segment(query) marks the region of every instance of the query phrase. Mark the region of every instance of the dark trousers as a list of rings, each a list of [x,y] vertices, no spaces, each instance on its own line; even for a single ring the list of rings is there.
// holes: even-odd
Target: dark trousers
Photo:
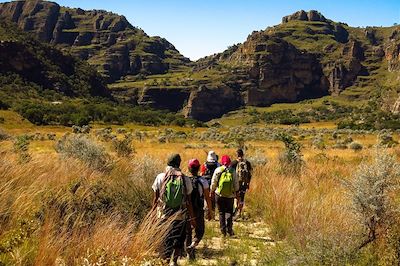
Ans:
[[[222,233],[225,234],[231,232],[232,232],[233,222],[233,214],[234,198],[227,198],[216,195],[216,202],[218,207],[219,213],[220,228]]]
[[[205,225],[204,212],[205,211],[201,210],[196,214],[196,228],[193,230],[192,229],[189,221],[187,225],[186,244],[188,246],[190,246],[192,242],[195,242],[197,244],[201,241],[204,235],[205,231]],[[194,238],[192,237],[193,233],[192,230],[193,232],[194,230]]]
[[[185,220],[181,220],[183,221],[175,221],[173,222],[165,239],[164,239],[162,256],[164,259],[168,259],[172,257],[172,256],[175,251],[174,257],[181,256],[183,248],[184,248],[184,243],[186,236],[186,225],[187,221]]]

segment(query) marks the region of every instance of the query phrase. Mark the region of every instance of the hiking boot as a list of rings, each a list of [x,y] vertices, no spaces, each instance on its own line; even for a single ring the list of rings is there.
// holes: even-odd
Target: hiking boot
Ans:
[[[235,235],[233,230],[229,230],[228,233],[229,236],[231,237]]]

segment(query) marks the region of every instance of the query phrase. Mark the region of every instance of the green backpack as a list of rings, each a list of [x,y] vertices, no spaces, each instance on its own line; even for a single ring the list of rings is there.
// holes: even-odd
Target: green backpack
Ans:
[[[226,167],[222,173],[221,174],[218,183],[218,187],[217,191],[221,197],[231,197],[232,195],[235,191],[234,187],[233,170],[229,168]]]
[[[184,200],[184,193],[185,187],[184,180],[183,176],[181,172],[180,172],[171,171],[166,174],[165,181],[165,186],[163,194],[163,201],[165,205],[166,208],[177,210],[177,209],[181,208]]]

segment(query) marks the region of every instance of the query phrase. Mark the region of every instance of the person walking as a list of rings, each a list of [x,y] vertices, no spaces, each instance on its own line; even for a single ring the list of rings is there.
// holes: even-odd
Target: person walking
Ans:
[[[239,202],[239,182],[234,168],[230,167],[231,161],[230,156],[224,155],[221,159],[222,166],[218,167],[215,171],[212,178],[211,187],[211,193],[212,197],[216,196],[215,197],[218,208],[219,214],[220,229],[223,236],[227,235],[232,236],[234,235],[233,226],[233,219],[234,199],[237,198],[237,202]]]
[[[185,176],[180,170],[181,158],[179,154],[173,154],[168,158],[166,172],[158,174],[152,186],[154,193],[153,206],[153,210],[157,210],[158,217],[164,222],[166,223],[173,219],[172,223],[163,242],[163,245],[161,255],[162,259],[167,260],[173,266],[178,265],[177,263],[179,256],[182,256],[186,235],[186,230],[187,222],[190,217],[194,217],[190,196],[193,190],[192,182],[189,177]],[[194,219],[190,219],[191,223],[194,228],[196,225]]]
[[[203,178],[207,180],[210,188],[211,186],[211,181],[214,173],[217,168],[221,166],[218,161],[218,155],[214,152],[216,151],[209,151],[207,155],[206,163],[202,164],[200,171],[200,175],[204,177]],[[211,208],[212,213],[214,213],[215,209],[215,205],[216,205],[214,196],[211,199],[211,205],[206,207],[208,208],[206,209]],[[213,218],[214,220],[214,215]]]
[[[207,157],[206,161],[201,167],[200,173],[208,182],[211,187],[211,180],[215,170],[219,167],[221,166],[218,162],[218,158],[217,154],[213,151],[209,151],[207,155]]]
[[[244,158],[244,153],[242,149],[239,149],[236,151],[237,159],[235,160],[231,163],[231,167],[236,170],[236,174],[238,178],[239,182],[239,188],[240,202],[237,203],[238,206],[242,206],[243,207],[239,208],[238,217],[241,217],[244,205],[245,195],[247,191],[250,187],[250,183],[252,175],[252,166],[250,162]]]
[[[191,196],[191,200],[193,208],[193,212],[196,224],[194,231],[194,238],[192,238],[192,229],[189,225],[187,228],[186,244],[189,260],[195,259],[195,249],[204,236],[205,231],[204,202],[206,202],[207,206],[207,219],[210,220],[213,215],[212,212],[210,195],[208,182],[201,176],[198,175],[200,167],[200,162],[196,159],[191,159],[188,164],[188,169],[191,175],[190,177],[192,182],[193,190]]]

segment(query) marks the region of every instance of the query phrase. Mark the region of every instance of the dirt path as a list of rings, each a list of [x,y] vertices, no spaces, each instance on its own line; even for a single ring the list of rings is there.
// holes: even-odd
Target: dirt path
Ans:
[[[269,236],[269,231],[267,227],[264,223],[251,221],[238,221],[234,222],[235,237],[222,237],[217,221],[206,222],[206,233],[204,238],[197,249],[196,260],[190,263],[187,259],[182,259],[179,261],[179,265],[259,265],[262,251],[271,246],[275,245],[275,243]]]

